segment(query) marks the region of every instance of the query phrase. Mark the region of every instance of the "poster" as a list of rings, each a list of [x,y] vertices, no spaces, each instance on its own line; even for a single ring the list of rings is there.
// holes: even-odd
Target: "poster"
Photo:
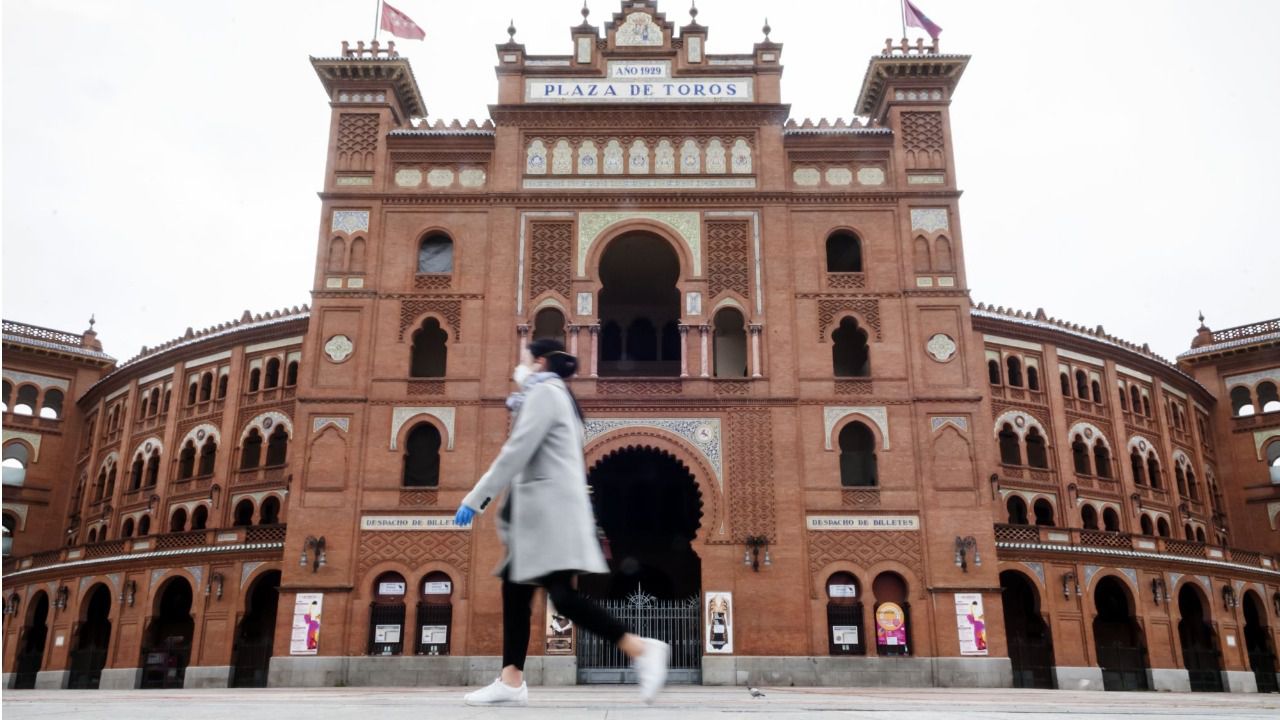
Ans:
[[[451,581],[440,581],[438,582],[426,582],[424,585],[424,594],[429,595],[450,595],[452,591],[452,585]]]
[[[859,642],[857,626],[832,626],[833,640],[833,644],[838,645],[857,645]]]
[[[850,584],[832,584],[828,586],[828,594],[830,598],[856,598],[856,585]]]
[[[733,630],[732,593],[726,592],[706,592],[705,597],[705,654],[733,654]]]
[[[954,596],[957,628],[961,655],[988,655],[982,594],[978,593],[956,593]]]
[[[291,631],[290,655],[318,655],[318,647],[321,625],[321,614],[323,602],[323,593],[300,593],[295,596],[295,606]]]
[[[375,643],[396,643],[400,642],[401,636],[401,625],[375,625]]]
[[[890,646],[907,646],[907,636],[905,624],[905,614],[901,606],[892,602],[885,602],[878,607],[875,614],[877,641],[877,645]]]
[[[432,645],[443,645],[447,643],[448,635],[448,625],[425,625],[421,627],[421,643],[423,646]]]
[[[573,622],[557,611],[549,596],[546,602],[546,643],[545,654],[550,655],[574,655],[573,632]]]
[[[380,582],[379,587],[378,594],[386,596],[400,596],[405,594],[406,586],[405,582]]]

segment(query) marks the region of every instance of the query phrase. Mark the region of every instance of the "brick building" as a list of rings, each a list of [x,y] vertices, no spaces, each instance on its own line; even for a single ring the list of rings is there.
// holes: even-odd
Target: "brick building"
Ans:
[[[629,0],[605,24],[572,27],[572,55],[532,56],[513,38],[497,47],[498,101],[483,124],[430,122],[410,67],[390,46],[344,46],[340,56],[311,59],[333,108],[310,307],[242,318],[169,342],[117,366],[88,331],[82,336],[5,322],[5,412],[5,675],[7,687],[87,687],[477,683],[492,678],[500,646],[500,601],[491,569],[503,553],[486,515],[472,529],[453,526],[453,511],[505,439],[510,371],[523,341],[556,336],[585,361],[573,388],[587,413],[589,483],[614,575],[582,579],[583,590],[675,643],[678,682],[1273,689],[1280,592],[1278,521],[1280,330],[1276,321],[1215,333],[1204,327],[1176,365],[1101,330],[970,303],[947,108],[969,58],[903,42],[871,58],[852,121],[793,121],[780,93],[782,46],[766,38],[742,54],[711,54],[697,18],[678,28],[651,1]],[[531,680],[548,683],[625,681],[625,666],[589,634],[562,630],[551,617],[532,641]]]

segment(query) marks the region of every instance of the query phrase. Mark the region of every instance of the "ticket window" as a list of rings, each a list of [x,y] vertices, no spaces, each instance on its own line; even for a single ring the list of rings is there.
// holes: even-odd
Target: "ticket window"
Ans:
[[[433,572],[424,577],[420,585],[421,597],[417,607],[417,631],[415,640],[416,654],[421,655],[449,655],[452,636],[452,602],[453,586],[450,576],[441,572]]]
[[[830,655],[865,655],[866,649],[863,614],[862,592],[857,580],[851,573],[834,573],[827,581],[827,630]]]
[[[910,655],[910,622],[907,586],[902,577],[892,572],[884,572],[875,578],[872,590],[875,600],[873,618],[876,636],[876,653],[881,656],[901,656]]]
[[[402,654],[404,645],[406,581],[399,573],[389,572],[380,575],[374,583],[373,592],[374,599],[370,609],[369,640],[369,654],[389,656]]]

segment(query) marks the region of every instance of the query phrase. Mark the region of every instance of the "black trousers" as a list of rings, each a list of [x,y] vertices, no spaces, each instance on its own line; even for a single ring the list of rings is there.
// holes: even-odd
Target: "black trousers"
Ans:
[[[615,643],[619,642],[627,630],[623,624],[593,602],[579,594],[572,586],[573,572],[557,572],[539,579],[535,584],[512,583],[504,577],[502,586],[503,606],[503,667],[514,666],[523,672],[531,631],[532,598],[539,586],[545,588],[557,611],[578,625]]]

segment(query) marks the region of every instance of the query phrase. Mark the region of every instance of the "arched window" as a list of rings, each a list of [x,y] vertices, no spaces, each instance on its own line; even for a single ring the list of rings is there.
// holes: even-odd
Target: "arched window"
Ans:
[[[453,242],[448,236],[441,233],[433,233],[422,240],[419,248],[417,272],[421,274],[444,274],[453,272]]]
[[[1038,526],[1055,527],[1054,509],[1051,503],[1043,497],[1035,501],[1033,505],[1033,509],[1035,517],[1035,524]]]
[[[254,393],[259,391],[261,386],[261,368],[253,368],[250,372],[248,388],[248,393]]]
[[[46,390],[44,395],[43,402],[40,412],[40,417],[48,419],[57,419],[61,417],[63,409],[64,396],[61,390],[54,388]]]
[[[1001,460],[1002,464],[1007,465],[1018,466],[1022,464],[1021,450],[1018,437],[1011,424],[1005,423],[998,435]]]
[[[330,240],[328,258],[326,267],[329,272],[343,272],[345,264],[345,240],[340,237],[336,237]]]
[[[1119,400],[1121,409],[1125,412],[1129,411],[1128,395],[1123,384],[1120,385]]]
[[[162,408],[162,412],[166,413],[170,410],[172,390],[166,389],[164,395]]]
[[[839,327],[831,333],[833,344],[832,350],[834,375],[838,377],[870,377],[868,333],[859,327],[858,321],[851,317],[845,317],[840,322]]]
[[[199,505],[193,510],[191,521],[191,530],[201,530],[206,529],[208,520],[209,511],[207,505]]]
[[[253,427],[243,442],[240,469],[243,470],[255,469],[260,465],[263,440],[261,435],[257,429]]]
[[[863,263],[860,239],[853,233],[846,231],[837,231],[828,237],[826,244],[827,258],[827,271],[833,273],[858,273],[863,272]]]
[[[86,544],[93,544],[97,542],[97,529],[93,527],[89,532],[86,538]]]
[[[133,518],[126,518],[122,524],[121,533],[121,538],[129,538],[133,536],[135,529],[135,523]]]
[[[1267,413],[1280,411],[1280,393],[1278,393],[1276,384],[1269,381],[1264,381],[1257,386],[1258,404],[1261,408],[1261,412]]]
[[[233,526],[240,527],[245,527],[253,525],[254,504],[252,500],[246,498],[241,500],[236,504],[233,515]]]
[[[288,363],[286,371],[285,384],[288,387],[296,386],[298,381],[299,362],[296,359]]]
[[[274,496],[268,496],[263,501],[259,513],[259,525],[270,525],[279,524],[280,520],[280,500]]]
[[[117,469],[114,461],[107,467],[106,486],[105,492],[107,498],[113,497],[117,476]]]
[[[1146,479],[1143,459],[1137,448],[1133,448],[1130,454],[1131,464],[1131,468],[1134,478],[1135,485],[1143,485],[1147,484]]]
[[[419,378],[428,377],[445,377],[447,364],[447,346],[448,336],[438,320],[428,317],[413,335],[411,355],[411,377]]]
[[[1171,535],[1171,529],[1169,523],[1163,516],[1157,519],[1157,533],[1160,537],[1169,538]]]
[[[0,386],[3,390],[0,390],[0,411],[8,412],[12,397],[13,386],[5,379]]]
[[[189,384],[187,396],[187,405],[190,406],[195,405],[197,401],[199,386],[198,380],[193,378],[191,383]],[[114,422],[114,413],[109,420],[109,428]]]
[[[1100,384],[1097,380],[1093,380],[1090,385],[1091,389],[1092,399],[1095,404],[1102,404],[1103,401]]]
[[[403,652],[405,631],[405,597],[407,588],[404,576],[395,572],[385,572],[378,576],[373,587],[374,599],[370,606],[368,645],[368,654],[386,656],[399,655]]]
[[[200,382],[199,399],[201,403],[212,399],[213,387],[213,377],[212,373],[204,373],[201,378]]]
[[[1090,475],[1090,464],[1088,447],[1084,441],[1082,436],[1078,434],[1073,438],[1072,447],[1073,461],[1075,472],[1081,475]]]
[[[1142,405],[1142,400],[1140,392],[1136,385],[1131,385],[1129,388],[1129,394],[1131,402],[1131,411],[1135,414],[1140,413]]]
[[[1049,467],[1048,462],[1047,448],[1045,439],[1036,427],[1033,427],[1028,430],[1026,437],[1027,453],[1027,463],[1031,468],[1046,469]]]
[[[924,237],[916,237],[914,241],[914,268],[916,273],[926,273],[930,272],[932,267],[931,263],[930,250],[928,242]]]
[[[1038,374],[1038,369],[1034,366],[1029,364],[1026,368],[1027,384],[1028,389],[1032,391],[1039,392],[1040,390],[1040,384]]]
[[[1104,508],[1103,515],[1103,526],[1106,531],[1115,532],[1120,532],[1120,521],[1118,512],[1112,508]]]
[[[1252,396],[1249,388],[1242,386],[1238,386],[1230,390],[1230,398],[1232,406],[1233,415],[1237,417],[1254,415],[1256,411],[1253,402]]]
[[[877,459],[875,455],[875,436],[867,426],[860,422],[851,422],[842,429],[839,436],[840,458],[840,470],[842,487],[869,487],[878,485],[877,469]]]
[[[1153,417],[1150,405],[1150,400],[1147,395],[1143,394],[1141,399],[1142,401],[1143,415],[1149,418]]]
[[[273,431],[268,440],[266,459],[265,466],[272,467],[283,465],[286,463],[287,457],[289,437],[284,425],[278,424]]]
[[[188,440],[179,453],[179,479],[182,480],[193,477],[197,452],[193,441]]]
[[[348,266],[348,271],[354,274],[363,274],[365,271],[365,266],[366,244],[363,238],[357,237],[352,241]]]
[[[1110,479],[1112,477],[1111,460],[1109,450],[1103,442],[1097,441],[1093,449],[1095,473],[1098,477]]]
[[[198,474],[202,477],[213,474],[216,460],[217,446],[216,440],[211,436],[206,440],[201,448]]]
[[[1064,397],[1070,398],[1072,395],[1070,379],[1068,373],[1062,372],[1060,375],[1061,392]]]
[[[1013,387],[1023,387],[1022,368],[1021,361],[1015,356],[1009,356],[1006,361],[1008,384]]]
[[[1178,494],[1182,497],[1187,497],[1188,495],[1186,483],[1186,477],[1183,468],[1180,464],[1175,464],[1175,480]]]
[[[217,395],[215,396],[219,399],[225,398],[228,390],[229,375],[224,373],[220,375],[218,382]]]
[[[1187,466],[1186,473],[1187,487],[1190,499],[1199,501],[1198,485],[1196,476],[1193,470]]]
[[[1195,529],[1196,537],[1196,541],[1200,543],[1206,543],[1206,536],[1203,528],[1198,527]]]
[[[1002,384],[1000,365],[996,359],[989,359],[987,363],[989,378],[989,384],[998,386]]]
[[[726,307],[717,312],[714,319],[714,359],[715,377],[728,378],[739,378],[748,376],[746,323],[741,312],[734,308]]]
[[[441,436],[435,426],[424,421],[413,427],[409,433],[405,444],[406,448],[404,459],[403,486],[408,487],[435,487],[439,485]]]
[[[940,237],[935,240],[934,268],[938,271],[943,272],[952,272],[954,269],[953,264],[951,243],[946,237]]]
[[[169,532],[175,533],[186,531],[187,515],[185,508],[178,508],[172,513],[170,521]]]
[[[830,655],[865,655],[865,634],[863,630],[863,619],[862,594],[857,580],[852,573],[845,572],[836,572],[829,577],[826,584],[828,600],[827,605],[827,627]]]
[[[29,451],[27,446],[21,442],[15,441],[4,445],[3,452],[3,485],[20,486],[25,483],[25,473],[29,460]]]
[[[139,520],[138,525],[138,537],[144,537],[149,535],[151,522],[150,517],[151,516],[143,514]]]
[[[145,464],[141,453],[139,453],[132,464],[131,469],[129,488],[130,491],[135,491],[141,488],[143,479]]]
[[[1025,525],[1028,524],[1028,514],[1026,502],[1019,496],[1015,495],[1009,497],[1006,503],[1009,524]]]
[[[1143,514],[1140,519],[1140,524],[1141,534],[1149,536],[1153,536],[1155,534],[1154,530],[1154,526],[1149,515]]]
[[[1184,538],[1189,541],[1195,541],[1194,528],[1188,523],[1184,525]]]
[[[1081,522],[1084,529],[1098,530],[1098,513],[1092,505],[1087,504],[1081,507]]]
[[[1087,374],[1082,370],[1075,370],[1075,376],[1076,390],[1077,396],[1081,399],[1089,399],[1089,384]]]
[[[14,407],[13,412],[20,415],[35,415],[38,397],[38,388],[33,385],[23,385],[18,388],[16,404]]]
[[[533,340],[553,339],[565,344],[565,328],[566,324],[564,315],[558,308],[548,307],[539,311],[535,317],[533,332]]]
[[[1163,485],[1162,480],[1160,464],[1154,452],[1148,454],[1147,463],[1148,480],[1152,489],[1161,489]]]
[[[161,402],[160,387],[155,387],[150,394],[150,403],[149,401],[150,414],[154,416],[161,412]]]
[[[883,572],[875,578],[872,584],[872,590],[875,600],[873,615],[877,621],[877,656],[903,656],[910,655],[910,605],[908,601],[909,594],[906,582],[900,575],[892,572]]]
[[[270,389],[277,387],[280,381],[280,360],[277,358],[272,358],[267,361],[264,382],[264,389]]]

